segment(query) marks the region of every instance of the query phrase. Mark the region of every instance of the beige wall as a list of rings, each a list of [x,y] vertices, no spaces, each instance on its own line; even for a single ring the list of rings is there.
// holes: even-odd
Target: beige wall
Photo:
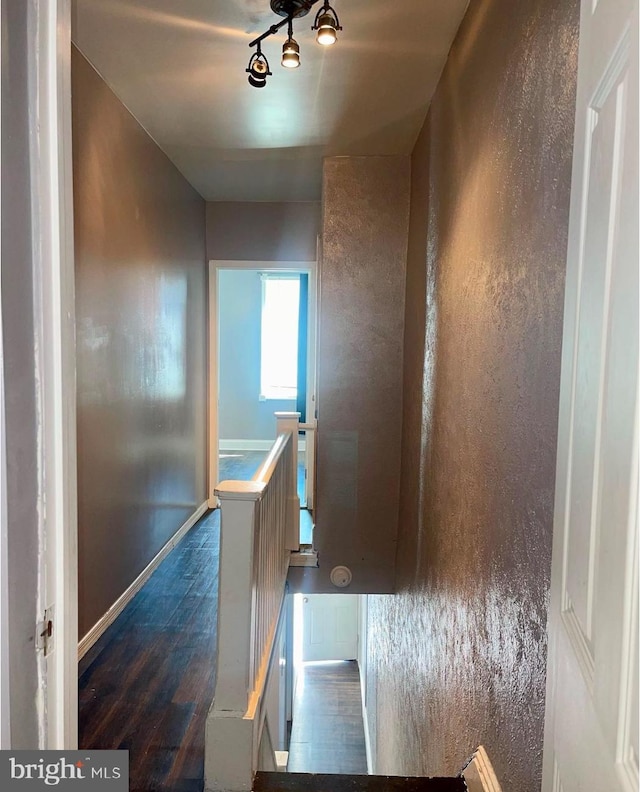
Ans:
[[[287,203],[267,202],[208,202],[207,207],[207,257],[211,260],[270,261],[315,261],[320,223],[320,204],[316,202]]]
[[[314,544],[320,555],[320,569],[292,573],[293,584],[311,591],[336,591],[328,579],[334,565],[348,565],[354,576],[349,592],[385,592],[393,590],[398,509],[402,392],[402,338],[406,249],[409,208],[409,159],[405,157],[357,157],[325,159],[323,185],[322,252],[319,270],[320,307],[318,337],[318,404],[317,506]]]
[[[412,199],[406,297],[403,440],[397,596],[369,598],[369,688],[378,707],[372,718],[378,772],[417,775],[454,774],[479,744],[484,744],[504,790],[538,792],[540,781],[545,689],[546,613],[549,580],[563,298],[573,124],[578,10],[577,0],[543,0],[538,3],[514,3],[509,0],[472,0],[450,55],[412,159]]]
[[[85,60],[75,49],[72,64],[75,243],[76,262],[79,560],[79,632],[84,635],[139,574],[174,533],[205,499],[206,384],[205,379],[206,297],[205,238],[205,204]]]

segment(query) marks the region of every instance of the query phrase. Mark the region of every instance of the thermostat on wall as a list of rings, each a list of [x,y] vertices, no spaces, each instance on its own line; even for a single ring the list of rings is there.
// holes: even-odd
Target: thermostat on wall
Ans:
[[[348,587],[352,580],[352,575],[351,571],[348,567],[340,565],[333,568],[330,574],[330,580],[333,585],[340,588]]]

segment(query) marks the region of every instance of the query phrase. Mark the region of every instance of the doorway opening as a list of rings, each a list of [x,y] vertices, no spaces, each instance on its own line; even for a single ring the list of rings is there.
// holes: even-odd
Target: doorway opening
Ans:
[[[294,262],[290,263],[215,261],[210,263],[210,372],[210,506],[215,504],[214,488],[218,481],[228,479],[251,479],[276,439],[276,412],[299,412],[301,424],[309,426],[315,423],[315,343],[316,291],[314,262]],[[314,446],[301,431],[298,444],[298,494],[301,506],[300,521],[300,545],[306,549],[313,546],[313,494]]]
[[[364,683],[366,676],[366,596],[353,594],[297,594],[293,598],[293,701],[288,768],[289,772],[366,774],[370,765],[367,739]]]

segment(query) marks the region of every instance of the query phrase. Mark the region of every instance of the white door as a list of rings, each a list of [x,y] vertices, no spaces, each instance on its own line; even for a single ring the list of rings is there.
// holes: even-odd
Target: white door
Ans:
[[[358,658],[358,595],[342,594],[317,594],[303,596],[303,646],[302,657],[303,661],[340,660],[350,660]]]
[[[630,792],[638,787],[638,283],[638,0],[582,0],[576,121],[566,289],[549,636],[549,650],[543,781],[543,790],[550,792]]]

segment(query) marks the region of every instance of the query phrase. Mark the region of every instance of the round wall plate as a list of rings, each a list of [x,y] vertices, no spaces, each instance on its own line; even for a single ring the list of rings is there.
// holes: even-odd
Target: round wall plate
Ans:
[[[278,15],[284,17],[291,15],[295,17],[302,17],[308,14],[311,8],[311,3],[307,0],[271,0],[270,5],[273,12]]]
[[[330,574],[330,580],[333,585],[339,588],[344,588],[349,586],[352,580],[352,574],[350,568],[340,565],[333,568]]]

